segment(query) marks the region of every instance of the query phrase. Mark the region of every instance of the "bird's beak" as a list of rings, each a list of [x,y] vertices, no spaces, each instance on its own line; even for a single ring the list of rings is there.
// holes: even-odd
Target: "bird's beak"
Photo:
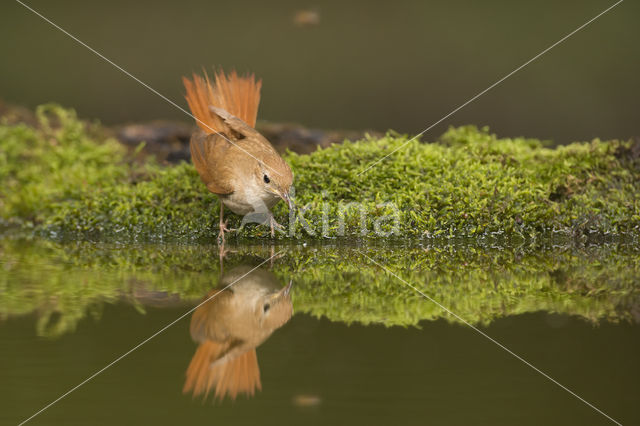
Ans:
[[[289,196],[288,192],[285,191],[278,195],[287,203],[289,209],[291,210],[294,206],[293,202],[292,201]]]
[[[276,293],[273,298],[276,299],[278,299],[282,297],[287,297],[290,293],[292,286],[292,280],[290,280],[287,286],[286,286]]]

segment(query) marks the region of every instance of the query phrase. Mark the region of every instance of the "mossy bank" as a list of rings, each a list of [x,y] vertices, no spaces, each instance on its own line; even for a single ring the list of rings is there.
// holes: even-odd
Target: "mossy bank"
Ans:
[[[640,171],[636,147],[631,142],[597,140],[549,149],[536,139],[501,139],[483,129],[464,127],[447,131],[436,143],[426,143],[390,132],[383,138],[348,141],[305,155],[285,154],[294,171],[296,211],[290,214],[281,202],[273,212],[287,230],[276,238],[324,238],[350,236],[374,238],[401,237],[435,238],[450,237],[481,238],[498,235],[528,239],[561,234],[573,239],[593,235],[635,235],[639,226]],[[5,226],[33,231],[42,235],[84,237],[116,236],[121,239],[168,239],[197,240],[217,235],[218,198],[207,192],[190,163],[166,167],[149,158],[137,159],[115,140],[104,138],[99,125],[79,121],[73,111],[48,104],[37,109],[38,125],[0,123],[0,217]],[[230,238],[268,238],[268,227],[248,225]],[[239,227],[241,218],[230,214],[232,227]],[[374,167],[361,171],[382,158]]]

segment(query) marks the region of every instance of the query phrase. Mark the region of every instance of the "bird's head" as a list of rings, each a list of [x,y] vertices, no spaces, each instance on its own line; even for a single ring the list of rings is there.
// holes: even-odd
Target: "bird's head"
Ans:
[[[274,151],[272,155],[265,156],[263,161],[260,162],[254,177],[258,186],[267,194],[276,196],[284,200],[287,205],[290,209],[294,206],[290,196],[290,191],[293,181],[293,174],[288,164]]]
[[[288,285],[276,292],[264,295],[256,309],[259,319],[259,321],[264,328],[274,330],[285,324],[291,317],[293,313],[293,305],[292,305],[290,292],[292,287],[292,281],[290,281]]]

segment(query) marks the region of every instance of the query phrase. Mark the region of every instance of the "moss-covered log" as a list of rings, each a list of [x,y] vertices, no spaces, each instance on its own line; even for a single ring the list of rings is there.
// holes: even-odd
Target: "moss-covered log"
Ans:
[[[397,134],[334,145],[306,155],[286,154],[295,175],[295,199],[299,214],[288,214],[281,202],[274,213],[287,230],[278,238],[316,238],[342,236],[481,237],[496,235],[529,239],[559,234],[574,238],[589,235],[622,234],[633,235],[640,229],[638,148],[630,142],[597,140],[550,149],[533,139],[500,139],[483,129],[464,127],[450,130],[437,142],[428,144]],[[117,141],[101,137],[100,127],[79,121],[73,111],[46,105],[37,109],[38,125],[0,123],[0,216],[5,225],[31,229],[48,235],[117,236],[122,239],[201,239],[216,235],[217,197],[207,192],[190,163],[165,168],[148,159],[135,161]],[[260,237],[269,235],[266,227],[248,225],[234,237]],[[242,219],[232,215],[230,226],[237,227]],[[360,174],[369,164],[382,158],[380,163]]]

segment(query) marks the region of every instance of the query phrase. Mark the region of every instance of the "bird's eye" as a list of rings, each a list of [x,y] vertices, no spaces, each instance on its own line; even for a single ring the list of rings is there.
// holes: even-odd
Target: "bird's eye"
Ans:
[[[269,182],[270,184],[270,178],[265,174],[263,177],[264,182],[268,184]]]
[[[263,308],[264,312],[266,313],[270,308],[270,303],[269,305],[268,303],[264,305]]]

